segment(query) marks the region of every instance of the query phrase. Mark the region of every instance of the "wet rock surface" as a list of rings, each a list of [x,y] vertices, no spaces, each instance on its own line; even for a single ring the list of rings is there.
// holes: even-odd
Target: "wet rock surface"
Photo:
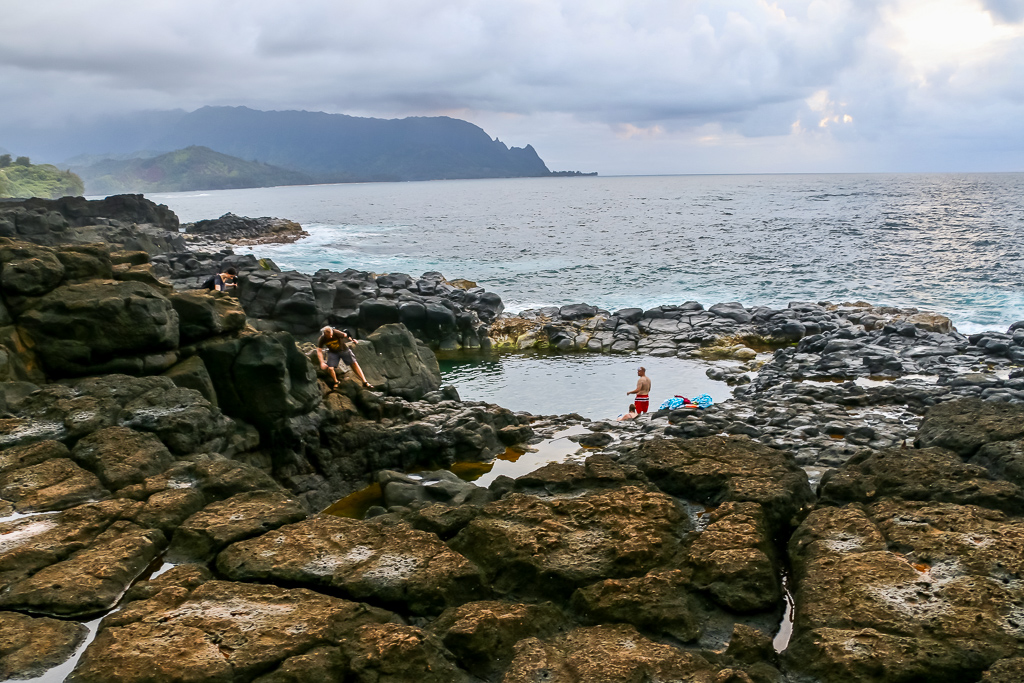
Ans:
[[[0,667],[3,676],[34,675],[70,657],[83,635],[81,621],[106,614],[69,681],[497,681],[666,680],[768,682],[1017,680],[1024,651],[1021,575],[1024,466],[1024,333],[1019,329],[960,336],[941,315],[861,304],[794,303],[782,309],[695,303],[608,312],[583,304],[504,316],[500,296],[438,274],[290,273],[211,243],[206,253],[184,251],[168,217],[141,200],[14,205],[0,254]],[[455,387],[442,387],[432,350],[489,345],[707,358],[710,374],[736,386],[733,399],[702,410],[663,410],[634,422],[592,423],[577,415],[534,416],[460,398]],[[319,379],[309,344],[325,321],[363,337],[354,350],[374,390],[345,377],[333,392]],[[580,448],[566,460],[478,486],[447,471],[482,472],[494,456],[513,458],[570,427]],[[382,497],[367,520],[317,514],[329,504],[374,482]],[[229,264],[242,272],[237,296],[189,289]],[[101,217],[100,210],[121,211],[127,220]]]

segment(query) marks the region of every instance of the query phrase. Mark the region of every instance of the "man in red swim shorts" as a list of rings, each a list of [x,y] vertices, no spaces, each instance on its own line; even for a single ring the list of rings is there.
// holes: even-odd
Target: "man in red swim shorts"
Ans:
[[[646,375],[646,371],[644,367],[640,367],[637,372],[639,378],[636,389],[627,392],[627,395],[635,394],[634,404],[638,414],[644,414],[648,412],[649,404],[649,394],[651,387],[651,381]]]

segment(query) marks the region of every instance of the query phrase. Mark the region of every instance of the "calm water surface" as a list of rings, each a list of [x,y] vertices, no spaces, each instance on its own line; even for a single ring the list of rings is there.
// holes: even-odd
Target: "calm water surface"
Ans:
[[[510,311],[542,305],[584,302],[610,309],[697,300],[707,305],[721,301],[782,306],[793,300],[863,300],[878,304],[919,306],[950,315],[961,330],[1000,329],[1024,316],[1024,174],[689,176],[479,180],[310,186],[151,195],[175,210],[184,222],[228,213],[253,216],[270,215],[299,220],[313,236],[293,245],[256,247],[255,254],[273,258],[281,267],[305,271],[352,268],[417,275],[430,270],[473,280],[501,295]]]
[[[710,380],[705,373],[709,365],[700,361],[672,357],[662,358],[582,353],[566,355],[527,353],[523,354],[505,354],[456,360],[442,359],[440,363],[444,383],[456,385],[463,399],[480,400],[496,403],[513,411],[525,411],[539,415],[565,414],[574,412],[591,419],[614,418],[624,413],[633,398],[625,394],[636,387],[638,366],[643,365],[652,381],[650,409],[655,410],[667,399],[677,394],[689,397],[706,392],[718,403],[731,397],[731,388],[723,382]]]

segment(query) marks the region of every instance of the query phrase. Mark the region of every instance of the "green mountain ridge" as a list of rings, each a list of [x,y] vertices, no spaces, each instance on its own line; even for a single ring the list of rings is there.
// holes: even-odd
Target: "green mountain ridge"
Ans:
[[[25,159],[24,163],[17,162],[7,165],[0,165],[0,198],[19,198],[38,197],[52,199],[64,196],[79,196],[85,193],[82,179],[74,173],[62,170],[50,164],[32,165]]]
[[[303,173],[285,169],[256,161],[249,161],[218,152],[204,146],[191,146],[150,158],[108,159],[86,166],[71,166],[84,180],[86,191],[92,195],[232,189],[286,185],[310,184],[314,179]]]

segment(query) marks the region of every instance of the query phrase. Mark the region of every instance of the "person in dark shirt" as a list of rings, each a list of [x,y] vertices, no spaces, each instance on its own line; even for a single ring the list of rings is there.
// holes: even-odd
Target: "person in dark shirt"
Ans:
[[[336,369],[342,360],[353,369],[360,379],[364,387],[373,388],[367,380],[352,351],[349,347],[349,343],[355,343],[349,335],[342,331],[329,326],[321,328],[321,335],[317,342],[317,355],[319,359],[321,369],[328,372],[332,381],[331,389],[336,388],[338,384]]]
[[[237,272],[234,267],[228,267],[221,273],[216,274],[207,279],[203,286],[204,289],[210,289],[218,291],[223,291],[234,292],[236,287],[236,280]]]

